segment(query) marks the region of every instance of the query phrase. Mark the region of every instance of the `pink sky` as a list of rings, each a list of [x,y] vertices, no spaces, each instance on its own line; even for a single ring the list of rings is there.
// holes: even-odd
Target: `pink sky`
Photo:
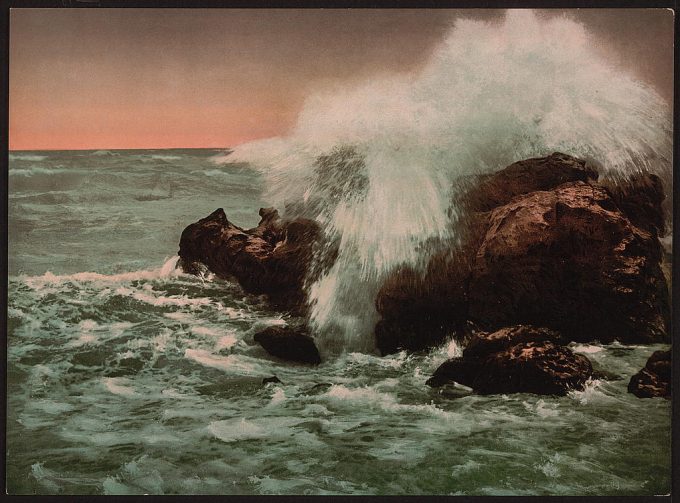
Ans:
[[[70,9],[13,9],[10,18],[10,150],[203,147],[225,147],[249,140],[283,134],[291,127],[305,98],[312,90],[365,79],[378,74],[414,71],[420,66],[456,17],[495,18],[503,11],[403,10],[304,10]],[[666,10],[617,10],[573,11],[571,13],[613,48],[612,62],[627,67],[652,84],[670,101],[672,94],[672,14]]]

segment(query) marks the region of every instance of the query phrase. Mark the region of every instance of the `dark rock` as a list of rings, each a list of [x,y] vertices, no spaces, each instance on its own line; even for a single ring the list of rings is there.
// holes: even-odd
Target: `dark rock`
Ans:
[[[438,387],[452,381],[470,387],[478,394],[513,393],[526,393],[562,395],[573,389],[583,389],[584,384],[593,374],[592,366],[585,356],[573,353],[569,348],[558,345],[561,338],[555,331],[529,326],[506,327],[494,333],[481,333],[475,334],[464,351],[462,357],[451,359],[443,363],[426,383],[430,386]]]
[[[280,379],[276,376],[273,376],[269,377],[263,378],[262,382],[263,386],[264,384],[273,383],[281,383]]]
[[[465,236],[464,242],[460,247],[448,248],[434,255],[430,261],[425,272],[421,273],[409,267],[400,267],[383,284],[376,298],[376,308],[382,316],[375,329],[376,346],[382,354],[393,353],[400,349],[416,351],[428,348],[441,343],[451,332],[462,332],[466,330],[469,321],[467,291],[472,262],[486,223],[486,216],[477,214],[467,220],[467,224],[460,232]]]
[[[286,326],[272,326],[254,335],[254,340],[260,344],[268,353],[281,359],[311,364],[319,364],[321,360],[318,350],[314,342],[314,339],[299,329]]]
[[[466,346],[463,353],[463,357],[470,359],[477,359],[484,358],[493,353],[499,352],[521,343],[538,342],[550,342],[556,344],[563,344],[567,342],[558,332],[540,327],[536,327],[527,325],[517,325],[519,326],[506,327],[492,333],[478,332],[471,337]]]
[[[273,245],[282,240],[284,227],[282,220],[280,218],[278,210],[272,207],[268,208],[260,208],[259,213],[261,219],[257,227],[246,232],[261,238]]]
[[[423,274],[403,266],[388,277],[377,296],[376,307],[382,317],[375,329],[377,346],[384,355],[401,349],[420,350],[442,343],[450,334],[465,335],[467,323],[472,322],[486,331],[522,324],[546,327],[561,333],[567,340],[608,342],[616,339],[630,344],[666,341],[670,316],[668,284],[661,267],[662,251],[658,236],[663,227],[664,219],[661,203],[664,198],[661,182],[653,175],[641,175],[616,185],[605,187],[597,182],[598,174],[592,165],[564,154],[555,153],[547,157],[520,161],[494,174],[483,177],[460,198],[463,217],[455,224],[460,243],[434,255]]]
[[[628,391],[638,397],[643,398],[662,397],[670,399],[672,386],[671,377],[671,350],[666,351],[656,351],[651,355],[643,369],[632,377],[628,386]]]
[[[665,236],[666,228],[663,206],[665,195],[662,180],[656,175],[648,173],[634,175],[630,180],[616,184],[607,183],[607,187],[612,198],[620,209],[630,220],[636,226],[649,232],[657,233],[661,236]]]
[[[663,340],[667,335],[668,301],[666,282],[660,267],[660,245],[655,236],[632,225],[616,206],[604,188],[574,181],[551,191],[532,192],[492,211],[487,232],[477,253],[468,285],[469,316],[487,330],[522,323],[548,327],[559,331],[571,341],[592,341],[652,342]]]
[[[188,273],[199,274],[202,264],[220,278],[238,281],[245,291],[254,294],[266,294],[273,303],[293,310],[302,311],[306,300],[303,287],[307,271],[311,261],[314,245],[320,234],[320,228],[315,221],[301,218],[285,221],[280,219],[276,210],[272,208],[260,209],[261,221],[257,228],[245,230],[229,222],[222,208],[184,229],[180,239],[179,254],[183,270]]]
[[[570,389],[581,390],[592,374],[592,366],[585,356],[573,353],[569,348],[551,343],[530,342],[516,345],[510,348],[493,354],[485,360],[471,386],[479,394],[506,393],[528,393],[558,395],[565,395]]]
[[[447,360],[436,369],[432,377],[426,381],[426,384],[433,387],[438,387],[450,382],[456,382],[463,385],[472,387],[472,384],[480,368],[480,362],[476,360],[460,357]]]
[[[518,161],[496,173],[483,176],[478,186],[473,188],[466,196],[466,201],[470,211],[486,212],[510,202],[515,197],[537,191],[544,191],[553,189],[565,183],[579,181],[585,182],[596,181],[599,175],[596,170],[585,161],[559,152],[555,152],[549,156]]]

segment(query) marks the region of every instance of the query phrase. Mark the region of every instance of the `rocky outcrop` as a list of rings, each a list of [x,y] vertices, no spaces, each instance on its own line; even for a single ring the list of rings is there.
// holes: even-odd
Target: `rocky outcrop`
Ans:
[[[562,153],[556,152],[548,156],[518,161],[498,172],[480,177],[479,183],[473,186],[465,196],[467,210],[475,212],[484,212],[505,205],[518,196],[538,191],[548,191],[565,183],[576,182],[582,182],[586,183],[597,180],[599,176],[595,168],[584,161]]]
[[[487,332],[517,324],[529,324],[557,329],[568,340],[590,341],[652,342],[666,340],[669,315],[668,287],[660,265],[662,255],[658,235],[663,229],[663,188],[654,175],[641,175],[609,189],[597,182],[597,171],[585,162],[563,154],[556,153],[546,157],[521,161],[483,179],[472,187],[462,199],[466,217],[460,228],[461,246],[433,256],[424,275],[408,269],[398,270],[384,283],[375,303],[382,318],[376,328],[376,342],[383,355],[401,348],[417,350],[442,342],[452,332],[462,334],[470,321]]]
[[[492,211],[486,234],[475,258],[470,277],[468,295],[470,318],[490,329],[517,323],[528,323],[557,329],[572,341],[591,341],[651,342],[662,340],[666,333],[665,314],[662,307],[668,304],[665,281],[660,266],[660,246],[657,237],[633,225],[618,208],[604,187],[573,181],[551,190],[530,193]]]
[[[479,394],[514,393],[529,393],[555,395],[564,395],[570,390],[580,390],[593,374],[591,363],[585,356],[573,353],[569,348],[560,345],[563,340],[562,335],[550,330],[528,326],[516,326],[504,328],[493,333],[476,333],[470,340],[461,357],[448,360],[437,369],[427,384],[436,388],[452,381],[470,387]]]
[[[643,398],[662,397],[670,399],[672,386],[671,377],[671,350],[666,351],[656,351],[651,355],[643,369],[632,377],[628,386],[628,391],[638,397]]]
[[[301,312],[305,303],[303,285],[313,252],[313,247],[321,231],[317,223],[308,219],[282,220],[274,208],[260,209],[261,221],[255,229],[245,230],[231,223],[222,208],[184,229],[180,239],[179,252],[182,267],[185,272],[197,274],[202,264],[219,277],[236,281],[249,293],[267,295],[272,303]]]
[[[526,324],[554,329],[568,340],[635,343],[666,341],[670,302],[659,237],[665,232],[663,183],[652,174],[637,174],[625,183],[598,182],[598,172],[591,164],[559,152],[545,157],[519,161],[498,172],[469,180],[469,188],[457,197],[458,220],[454,223],[458,243],[427,243],[439,247],[423,272],[404,265],[386,279],[375,300],[381,319],[375,327],[376,346],[384,355],[402,349],[417,351],[437,345],[453,333],[466,336],[474,326],[489,333],[507,326]],[[330,267],[337,257],[337,243],[323,242],[319,224],[307,218],[282,219],[274,208],[262,208],[257,228],[246,230],[231,223],[221,208],[185,229],[180,240],[181,267],[187,272],[198,273],[203,265],[219,277],[238,281],[246,292],[267,295],[272,304],[305,315],[307,301],[304,286]],[[316,182],[328,200],[362,198],[369,181],[361,176],[360,155],[347,149],[319,159]],[[344,180],[343,190],[334,187]],[[335,176],[335,183],[324,183]]]
[[[282,359],[301,363],[314,364],[319,364],[321,361],[320,355],[312,337],[311,337],[302,330],[286,326],[273,326],[255,334],[254,338],[255,342],[259,343],[268,353]]]

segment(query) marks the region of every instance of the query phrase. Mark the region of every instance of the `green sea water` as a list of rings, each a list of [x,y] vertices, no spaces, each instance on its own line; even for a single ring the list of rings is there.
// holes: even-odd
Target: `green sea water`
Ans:
[[[453,340],[426,353],[383,356],[348,352],[312,368],[278,361],[253,342],[254,333],[269,325],[287,323],[288,314],[271,310],[261,298],[247,295],[236,285],[210,276],[187,276],[174,269],[180,233],[184,227],[222,206],[231,221],[243,227],[257,225],[263,182],[246,164],[215,164],[216,150],[131,151],[14,152],[9,155],[9,225],[7,487],[9,494],[443,494],[466,495],[646,495],[670,493],[670,402],[662,399],[639,399],[626,392],[627,383],[653,351],[667,346],[570,344],[613,377],[589,382],[585,390],[555,398],[528,394],[460,397],[424,385],[436,366],[462,350]],[[261,379],[275,375],[282,382],[263,385]]]

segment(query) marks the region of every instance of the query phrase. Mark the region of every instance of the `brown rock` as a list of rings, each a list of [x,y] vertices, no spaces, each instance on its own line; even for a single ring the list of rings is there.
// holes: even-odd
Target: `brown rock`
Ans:
[[[558,346],[550,342],[530,342],[519,344],[505,350],[492,354],[484,362],[471,385],[476,392],[481,394],[504,393],[528,393],[558,395],[565,395],[570,389],[581,390],[592,374],[592,366],[585,356],[573,353],[569,348]]]
[[[375,329],[376,345],[383,355],[395,352],[401,348],[413,351],[422,350],[440,343],[453,332],[466,331],[469,319],[468,310],[467,287],[471,270],[472,259],[482,237],[487,218],[485,214],[473,214],[466,222],[465,227],[461,229],[461,234],[465,236],[460,247],[445,249],[434,255],[423,274],[409,267],[402,267],[396,270],[381,287],[376,299],[376,307],[382,317]]]
[[[584,182],[595,181],[599,178],[597,171],[585,161],[559,152],[555,152],[549,156],[518,161],[496,173],[483,176],[479,184],[467,194],[466,199],[469,210],[479,212],[485,212],[508,203],[515,197],[537,191],[549,190],[568,182],[580,181]]]
[[[607,183],[607,187],[618,208],[627,216],[634,225],[649,232],[664,236],[666,232],[663,204],[665,197],[662,180],[656,175],[648,173],[634,175],[630,180],[616,184]]]
[[[461,243],[434,255],[423,275],[407,268],[398,269],[383,285],[375,302],[382,317],[375,329],[377,346],[384,355],[400,348],[419,350],[441,343],[451,333],[463,334],[470,321],[488,331],[519,324],[530,324],[554,329],[570,340],[591,341],[653,342],[666,339],[670,305],[667,283],[661,268],[662,252],[658,237],[664,221],[661,203],[664,199],[662,184],[654,175],[640,175],[627,182],[605,187],[596,182],[598,175],[593,166],[565,154],[555,153],[549,156],[517,162],[498,172],[481,178],[461,199],[463,217],[456,224]]]
[[[308,335],[302,330],[286,326],[282,327],[276,326],[272,326],[254,335],[254,340],[260,344],[268,353],[281,359],[303,363],[314,364],[319,364],[321,359],[313,338]]]
[[[583,389],[584,384],[593,374],[592,366],[586,357],[572,352],[569,348],[555,344],[562,338],[556,332],[546,329],[528,326],[505,327],[494,333],[478,333],[473,336],[463,353],[463,357],[448,360],[438,368],[427,382],[429,386],[438,387],[452,381],[471,387],[478,394],[513,393],[528,393],[558,395],[563,395],[572,389]]]
[[[563,344],[567,342],[560,334],[552,330],[528,325],[520,325],[516,326],[506,327],[492,333],[478,332],[473,335],[468,342],[462,355],[468,359],[483,359],[493,353],[499,352],[521,343],[538,342],[551,342],[555,344]]]
[[[671,350],[666,351],[656,351],[651,355],[643,369],[632,377],[627,388],[629,392],[640,398],[662,397],[670,399],[672,386],[671,375]]]
[[[312,220],[300,218],[283,222],[278,216],[278,212],[271,208],[259,210],[262,219],[257,228],[245,230],[229,222],[221,207],[207,217],[187,227],[182,233],[179,252],[182,267],[185,272],[197,274],[202,264],[219,277],[238,281],[245,291],[255,294],[266,294],[273,303],[299,311],[303,310],[306,300],[303,288],[305,277],[311,261],[314,245],[320,233],[319,225]]]
[[[487,232],[477,253],[469,281],[469,316],[487,330],[513,324],[524,323],[554,328],[572,341],[593,341],[650,342],[664,340],[666,333],[668,299],[665,279],[660,267],[660,245],[655,236],[634,226],[618,208],[604,188],[575,181],[551,190],[530,193],[492,211]]]

